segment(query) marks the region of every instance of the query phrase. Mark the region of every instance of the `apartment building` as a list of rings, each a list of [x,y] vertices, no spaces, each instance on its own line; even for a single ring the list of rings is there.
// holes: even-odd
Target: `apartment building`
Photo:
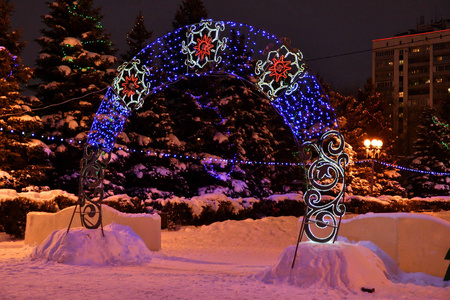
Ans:
[[[372,78],[376,88],[382,95],[385,102],[385,115],[392,120],[393,129],[398,137],[397,150],[400,154],[407,155],[413,153],[412,145],[416,137],[416,128],[418,124],[418,117],[425,107],[429,106],[441,111],[443,102],[450,101],[450,20],[446,20],[424,25],[423,20],[418,24],[417,29],[395,36],[372,41]]]

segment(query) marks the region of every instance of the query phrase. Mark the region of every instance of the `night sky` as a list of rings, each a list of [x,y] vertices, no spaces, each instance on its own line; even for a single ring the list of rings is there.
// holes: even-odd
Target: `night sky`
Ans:
[[[312,1],[288,0],[203,0],[209,17],[215,20],[229,20],[256,26],[280,37],[286,37],[292,40],[292,46],[298,48],[303,52],[305,60],[314,60],[307,63],[315,74],[319,74],[334,88],[341,91],[347,91],[361,87],[371,75],[371,52],[318,60],[314,59],[352,52],[371,49],[371,40],[388,37],[415,27],[419,16],[424,15],[426,23],[438,19],[450,19],[450,0],[316,0]],[[153,32],[152,40],[172,30],[172,21],[181,0],[95,0],[95,6],[101,6],[104,17],[102,23],[107,32],[111,33],[111,38],[121,54],[127,50],[126,35],[132,28],[139,11],[142,11],[146,27]],[[34,40],[41,36],[40,31],[44,26],[40,18],[49,12],[44,0],[15,0],[15,12],[12,19],[14,28],[23,28],[23,39],[29,42],[22,55],[25,64],[33,66],[40,48]]]

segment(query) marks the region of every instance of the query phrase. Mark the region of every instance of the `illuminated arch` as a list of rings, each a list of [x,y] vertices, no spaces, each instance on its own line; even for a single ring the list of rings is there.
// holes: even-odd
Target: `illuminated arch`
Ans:
[[[82,218],[84,225],[89,228],[98,228],[101,223],[101,204],[103,197],[103,175],[117,136],[121,132],[126,121],[133,111],[139,109],[147,96],[157,93],[173,83],[187,77],[217,74],[237,77],[244,80],[255,79],[251,82],[264,94],[290,127],[296,140],[303,148],[306,157],[313,160],[308,172],[309,187],[304,197],[307,208],[302,231],[312,240],[318,242],[334,241],[338,230],[340,219],[345,212],[345,207],[339,202],[343,195],[345,183],[343,167],[348,163],[348,157],[343,152],[345,139],[339,134],[336,117],[327,97],[305,63],[300,51],[291,47],[286,39],[280,39],[265,31],[248,25],[232,22],[205,20],[200,23],[187,26],[166,34],[144,48],[129,62],[125,63],[118,68],[119,73],[108,90],[98,110],[89,134],[81,169],[79,206],[84,208]],[[342,183],[340,191],[333,201],[322,203],[321,198],[322,193],[332,190],[338,183]],[[311,225],[319,229],[328,229],[323,237],[313,231]],[[95,219],[88,222],[87,217]]]

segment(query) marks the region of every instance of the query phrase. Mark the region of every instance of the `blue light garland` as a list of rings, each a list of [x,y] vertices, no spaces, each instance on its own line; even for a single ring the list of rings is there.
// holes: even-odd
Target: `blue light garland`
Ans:
[[[438,172],[422,170],[415,169],[404,167],[397,165],[375,160],[373,160],[374,164],[375,163],[380,164],[384,166],[394,168],[405,171],[420,173],[433,175],[434,176],[450,176],[450,173],[446,172]],[[365,160],[355,161],[354,164],[359,164],[364,163],[371,162],[372,160],[368,159],[369,160]]]
[[[301,54],[298,50],[291,50],[284,41],[262,30],[248,25],[232,22],[205,20],[200,23],[180,28],[157,39],[139,52],[132,60],[139,63],[126,74],[130,78],[138,78],[143,81],[137,86],[145,89],[135,89],[136,94],[141,93],[142,97],[132,103],[122,95],[116,84],[114,92],[122,101],[117,96],[111,101],[104,101],[97,114],[103,115],[112,110],[117,114],[123,113],[122,117],[126,120],[132,111],[141,107],[145,97],[163,90],[168,86],[182,79],[199,76],[224,75],[232,76],[255,84],[259,79],[258,75],[264,74],[264,82],[276,89],[276,97],[268,95],[273,105],[291,128],[294,135],[299,143],[317,138],[327,130],[338,129],[336,117],[327,97],[314,76],[309,72]],[[112,126],[99,126],[97,121],[92,128],[95,134],[90,134],[89,143],[97,146],[106,152],[110,152],[114,145],[114,138],[124,127],[119,124]],[[124,78],[115,79],[116,83],[125,84]],[[145,77],[138,72],[145,69]],[[254,66],[260,60],[259,69]],[[100,134],[103,129],[109,132]],[[278,81],[275,85],[271,81]]]
[[[103,149],[111,149],[114,145],[117,135],[121,132],[126,121],[130,114],[130,112],[120,97],[115,94],[111,88],[109,88],[105,95],[105,96],[95,117],[91,130],[88,135],[88,144]]]
[[[302,166],[305,164],[298,162],[259,161],[241,160],[237,160],[235,155],[234,159],[214,158],[206,158],[202,156],[185,154],[174,153],[162,151],[149,150],[145,148],[140,149],[136,148],[132,148],[115,145],[113,149],[115,153],[120,150],[129,153],[139,153],[153,156],[161,158],[170,157],[181,159],[188,159],[199,160],[203,163],[223,163],[221,162],[236,164],[258,165],[275,166],[290,166],[294,167],[298,166]],[[6,129],[0,126],[0,133],[9,133],[13,134],[15,133],[27,137],[39,138],[45,141],[52,141],[71,144],[82,144],[83,140],[78,140],[74,138],[67,138],[51,136],[38,135],[33,132],[18,131],[13,129]],[[450,173],[446,172],[438,172],[415,169],[375,160],[373,161],[384,166],[405,171],[427,174],[438,176],[450,176]],[[371,159],[354,161],[350,164],[362,164],[371,162]],[[231,171],[227,174],[231,173]]]

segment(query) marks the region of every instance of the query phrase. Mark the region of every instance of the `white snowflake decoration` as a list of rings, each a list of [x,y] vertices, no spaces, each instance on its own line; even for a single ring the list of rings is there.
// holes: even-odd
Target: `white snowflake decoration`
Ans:
[[[304,62],[302,53],[298,50],[294,52],[290,50],[284,45],[276,50],[269,52],[265,61],[259,60],[256,62],[255,74],[260,75],[257,84],[258,88],[268,96],[271,101],[279,97],[285,89],[288,95],[294,92],[298,87],[298,79],[303,77],[305,73],[306,65]]]
[[[147,66],[141,65],[139,59],[135,59],[131,61],[124,63],[118,68],[119,74],[114,80],[112,85],[115,92],[124,102],[130,110],[138,109],[142,106],[144,98],[150,91],[151,84],[145,81],[145,77],[150,75],[150,71]]]
[[[187,41],[182,41],[182,53],[187,55],[185,63],[188,67],[194,68],[197,67],[201,69],[211,62],[218,64],[222,61],[222,57],[218,53],[226,48],[227,38],[223,37],[221,41],[219,38],[220,31],[224,31],[225,27],[224,22],[215,22],[212,28],[213,23],[212,20],[205,20],[200,23],[190,26],[187,36]]]

